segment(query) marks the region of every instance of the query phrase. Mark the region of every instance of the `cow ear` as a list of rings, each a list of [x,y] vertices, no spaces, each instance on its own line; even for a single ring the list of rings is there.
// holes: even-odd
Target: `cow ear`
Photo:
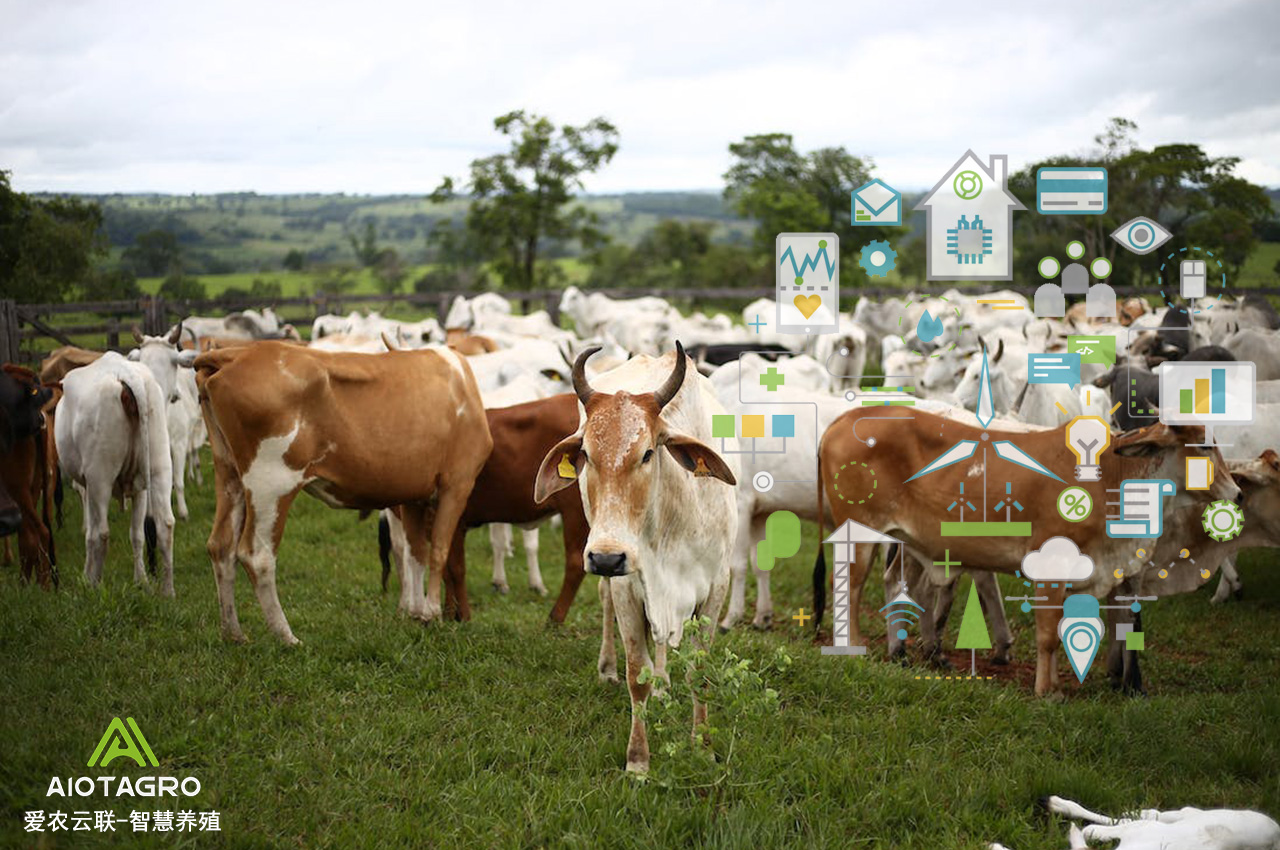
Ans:
[[[732,471],[720,455],[703,443],[691,437],[677,434],[673,434],[663,438],[662,443],[680,465],[698,477],[714,477],[732,486],[736,485],[736,479]]]
[[[576,434],[563,440],[553,447],[544,458],[537,474],[534,496],[536,503],[541,504],[557,492],[576,483],[584,464],[584,458],[582,452],[582,435]]]
[[[177,362],[180,367],[191,367],[199,353],[194,350],[188,349],[180,352],[177,357]]]
[[[138,362],[140,359],[141,352],[140,349],[135,348],[126,355],[128,360]]]
[[[168,336],[167,341],[171,344],[178,347],[182,332],[182,322],[180,321],[172,330]]]

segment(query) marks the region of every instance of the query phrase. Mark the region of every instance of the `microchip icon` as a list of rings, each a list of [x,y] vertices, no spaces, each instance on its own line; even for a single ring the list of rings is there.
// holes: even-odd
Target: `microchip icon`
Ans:
[[[968,221],[967,216],[961,215],[956,227],[947,229],[947,254],[954,256],[960,264],[981,264],[985,256],[992,255],[993,232],[985,227],[979,214],[974,216],[972,222]]]

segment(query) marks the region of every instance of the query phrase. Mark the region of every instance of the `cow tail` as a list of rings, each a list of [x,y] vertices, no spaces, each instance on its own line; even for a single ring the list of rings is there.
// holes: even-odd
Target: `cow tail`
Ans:
[[[157,527],[153,518],[148,514],[144,521],[144,528],[145,546],[148,570],[149,574],[154,576],[156,572]],[[148,498],[150,498],[150,492],[148,492]]]
[[[378,534],[379,556],[382,569],[381,578],[382,592],[386,593],[391,567],[390,559],[391,541],[390,526],[388,518],[385,514],[380,513],[378,524]]]
[[[64,524],[64,518],[63,507],[64,497],[63,480],[59,463],[54,469],[53,476],[54,480],[53,489],[53,498],[58,529],[62,529]]]
[[[51,503],[51,478],[48,459],[48,434],[42,431],[34,436],[41,498],[42,521],[48,534],[48,544],[47,553],[55,589],[57,586],[56,560]],[[48,429],[47,419],[43,427]]]
[[[818,533],[818,552],[813,571],[813,596],[815,632],[820,630],[826,602],[826,575],[824,517],[822,444],[820,439],[818,446],[817,455],[817,511]]]
[[[139,375],[133,374],[131,370],[126,374],[119,375],[122,386],[120,398],[126,417],[133,426],[139,451],[136,461],[144,483],[144,487],[149,487],[151,478],[150,436],[149,421],[150,410],[146,381]]]

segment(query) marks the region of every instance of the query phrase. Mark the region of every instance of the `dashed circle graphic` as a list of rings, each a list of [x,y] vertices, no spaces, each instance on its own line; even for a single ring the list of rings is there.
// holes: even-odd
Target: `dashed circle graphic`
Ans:
[[[859,505],[864,503],[874,497],[878,482],[874,471],[865,462],[850,462],[842,465],[833,477],[833,486],[836,492],[837,497],[849,504],[854,505]],[[851,466],[857,466],[866,470],[872,476],[871,485],[871,489],[863,499],[855,500],[840,493],[839,482],[840,472]]]

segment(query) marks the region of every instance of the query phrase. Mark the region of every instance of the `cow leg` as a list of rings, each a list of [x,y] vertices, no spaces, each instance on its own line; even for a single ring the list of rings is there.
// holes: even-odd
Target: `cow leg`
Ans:
[[[721,631],[728,631],[736,625],[745,612],[745,587],[750,564],[752,517],[745,509],[739,511],[737,528],[730,561],[730,580],[729,605],[720,624]]]
[[[109,540],[109,526],[108,513],[111,496],[110,483],[96,481],[80,490],[84,509],[84,522],[86,541],[85,580],[91,586],[97,586],[101,580],[103,568]]]
[[[463,484],[443,483],[438,491],[429,531],[430,537],[430,575],[428,580],[426,596],[426,620],[441,616],[440,584],[455,529],[463,513],[474,482],[474,475]],[[459,588],[459,609],[469,618],[469,607],[465,585]]]
[[[728,570],[721,572],[713,582],[707,597],[703,604],[695,610],[695,617],[705,612],[710,615],[711,623],[706,627],[698,626],[692,636],[695,650],[710,652],[715,633],[714,628],[714,617],[722,608],[728,589]],[[693,671],[691,667],[686,669],[686,682],[689,686],[693,701],[693,719],[691,735],[696,746],[700,736],[705,747],[711,745],[710,735],[707,725],[707,704],[699,698],[699,690],[693,679]],[[661,657],[664,677],[665,675],[665,645]]]
[[[144,564],[145,546],[145,522],[147,515],[148,494],[145,489],[134,494],[131,500],[131,510],[130,535],[134,564],[134,580],[136,584],[145,585],[149,583]]]
[[[640,682],[641,670],[653,671],[647,645],[649,632],[642,599],[635,584],[634,575],[610,581],[615,614],[624,645],[627,683],[632,707],[631,728],[627,750],[627,772],[647,773],[650,761],[647,734],[643,717],[646,703],[652,689],[652,682]]]
[[[397,609],[401,612],[410,613],[413,609],[415,577],[409,566],[409,546],[401,516],[393,510],[383,512],[388,521],[388,527],[391,544],[391,554],[396,566],[396,573],[400,583],[400,598]]]
[[[1234,594],[1238,597],[1242,586],[1235,564],[1235,555],[1224,558],[1220,568],[1220,581],[1211,600],[1211,604],[1219,604],[1226,601]]]
[[[436,598],[436,609],[429,613],[424,591],[424,581],[426,566],[429,559],[428,551],[430,546],[428,538],[431,526],[428,508],[421,504],[402,505],[402,518],[406,543],[405,551],[406,555],[403,576],[401,609],[414,618],[427,622],[440,616],[438,594]]]
[[[234,584],[237,546],[244,529],[246,509],[243,485],[233,466],[216,449],[213,454],[216,499],[215,516],[206,547],[211,562],[218,594],[222,637],[227,640],[243,643],[246,639],[239,623],[234,594]],[[211,435],[211,442],[220,438],[215,435]]]
[[[615,615],[609,578],[600,578],[598,590],[602,613],[602,631],[601,646],[598,661],[598,673],[601,682],[618,683],[615,637]]]
[[[904,661],[907,653],[905,641],[897,636],[897,629],[889,629],[886,635],[888,659]],[[899,571],[896,559],[892,559],[885,557],[883,576],[886,599],[891,598],[893,593],[894,582],[898,575]],[[922,627],[929,618],[924,616],[921,620]],[[924,604],[927,612],[929,608],[927,600]],[[915,566],[914,559],[912,559],[913,568]],[[918,600],[923,597],[916,596]]]
[[[994,647],[990,659],[994,665],[1008,665],[1012,638],[1005,612],[997,577],[992,573],[984,571],[973,571],[971,575],[978,589],[980,606],[987,621],[991,625],[994,638]]]
[[[876,547],[871,544],[856,544],[854,562],[849,565],[849,609],[848,613],[849,629],[849,642],[851,646],[865,645],[860,629],[860,606],[863,587],[871,568]]]
[[[562,530],[565,554],[565,570],[560,594],[549,616],[553,622],[563,623],[582,582],[585,575],[583,560],[583,551],[589,530],[586,522],[580,511],[570,511],[568,515],[562,515]]]
[[[193,446],[190,450],[189,465],[194,481],[197,486],[203,486],[204,482],[198,447]]]
[[[1035,692],[1037,696],[1044,696],[1057,687],[1056,653],[1059,642],[1057,626],[1061,613],[1038,608],[1035,612],[1037,655],[1035,681]]]
[[[773,609],[770,584],[770,572],[758,569],[756,552],[754,546],[748,546],[747,555],[757,582],[757,592],[756,613],[753,622],[753,626],[758,629],[770,629],[773,621]],[[765,533],[765,516],[752,519],[751,528],[752,539],[764,539]]]
[[[272,492],[264,489],[247,492],[247,507],[245,527],[240,539],[239,554],[250,576],[267,624],[283,643],[292,646],[300,643],[291,630],[279,601],[276,583],[277,553],[288,511],[300,490],[300,486],[283,493]]]
[[[185,474],[187,453],[185,441],[171,441],[170,451],[172,468],[172,489],[177,516],[185,521],[190,517],[185,497]]]
[[[445,616],[460,621],[471,618],[469,608],[464,612],[461,604],[465,596],[462,590],[465,586],[466,569],[465,554],[465,539],[467,530],[460,523],[455,531],[449,554],[445,576]]]
[[[504,523],[490,523],[489,532],[493,559],[492,576],[492,584],[495,590],[504,594],[509,591],[509,585],[505,572],[505,557],[511,553],[511,525]]]
[[[175,523],[172,508],[166,503],[155,504],[148,498],[148,512],[155,526],[159,553],[163,567],[163,575],[160,594],[172,599],[175,595],[173,580],[173,544]]]
[[[538,527],[523,529],[521,534],[522,542],[525,552],[529,584],[531,589],[540,596],[546,597],[547,591],[541,575],[539,561],[539,553],[540,539]]]

